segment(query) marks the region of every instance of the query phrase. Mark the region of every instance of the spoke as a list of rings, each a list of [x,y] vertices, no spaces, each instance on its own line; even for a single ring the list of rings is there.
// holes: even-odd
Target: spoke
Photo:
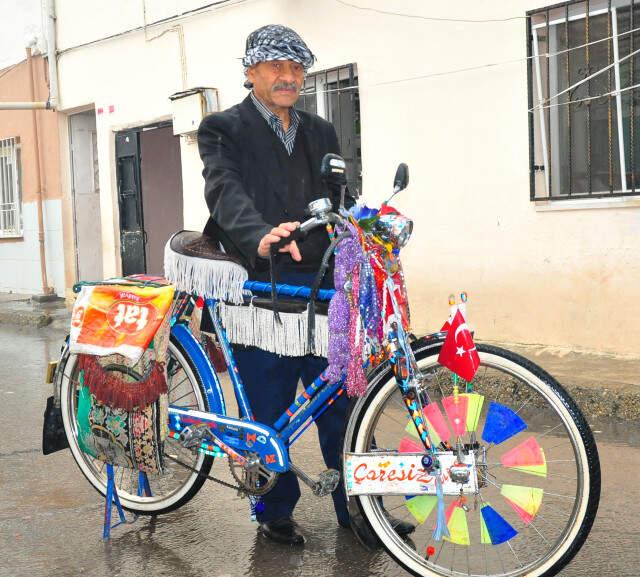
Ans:
[[[574,463],[576,459],[562,459],[548,460],[544,459],[546,463]],[[498,462],[489,462],[485,464],[490,468],[497,466],[501,466],[502,464]]]
[[[519,414],[521,410],[525,408],[531,401],[531,398],[530,398],[522,404],[520,408],[516,411],[515,410],[515,414]]]
[[[537,528],[533,522],[534,521],[530,521],[529,526],[531,526],[542,539],[545,543],[546,545],[550,545],[550,544],[540,531]]]
[[[523,566],[522,562],[520,560],[514,550],[509,541],[506,542],[514,556],[516,560],[520,566],[521,567]]]
[[[381,417],[383,416],[399,425],[402,429],[404,432],[404,427],[406,426],[406,422],[403,426],[403,423],[387,414],[383,411],[381,415]]]
[[[563,495],[546,491],[544,493],[545,496],[552,496],[569,500],[575,501],[577,497],[573,496]]]
[[[450,569],[451,574],[453,575],[453,569],[455,557],[456,548],[452,543],[453,550],[452,548],[452,553]]]
[[[188,396],[193,394],[192,391],[188,391],[188,392],[181,396],[176,399],[172,400],[171,404],[174,404]]]
[[[540,434],[535,436],[539,439],[549,434],[564,424],[560,423],[559,424],[550,429],[544,433]]]
[[[564,441],[553,446],[548,448],[544,448],[545,453],[546,452],[549,452],[557,448],[568,444],[568,440],[564,440]]]
[[[188,376],[185,376],[181,381],[174,385],[173,386],[173,382],[172,385],[169,389],[169,393],[176,389],[185,382],[189,380]]]
[[[433,562],[434,564],[434,566],[437,562],[442,551],[444,547],[445,542],[443,539],[441,542],[440,548]]]

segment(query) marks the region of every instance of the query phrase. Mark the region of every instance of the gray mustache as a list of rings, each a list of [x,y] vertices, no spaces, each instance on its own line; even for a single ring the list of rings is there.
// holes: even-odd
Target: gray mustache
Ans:
[[[273,90],[275,91],[280,90],[297,90],[297,86],[296,83],[280,83],[273,86]]]

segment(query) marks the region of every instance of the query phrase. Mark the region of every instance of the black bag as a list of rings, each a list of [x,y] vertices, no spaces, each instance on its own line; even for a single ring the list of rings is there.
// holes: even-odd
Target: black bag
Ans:
[[[43,442],[42,446],[43,454],[47,455],[69,447],[63,424],[62,416],[60,407],[56,407],[54,401],[54,397],[50,396],[47,400],[46,408],[44,414],[43,437]]]

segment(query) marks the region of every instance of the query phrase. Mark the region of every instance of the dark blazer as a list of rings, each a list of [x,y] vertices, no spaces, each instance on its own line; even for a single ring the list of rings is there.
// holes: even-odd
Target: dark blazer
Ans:
[[[197,136],[200,155],[204,164],[205,196],[210,215],[204,233],[219,240],[227,252],[241,258],[249,268],[250,276],[255,276],[255,270],[264,270],[269,262],[256,256],[259,241],[272,227],[286,221],[305,220],[304,210],[306,203],[302,197],[302,191],[289,190],[287,175],[282,163],[284,147],[248,96],[243,102],[224,111],[207,116],[200,125]],[[333,125],[317,116],[298,110],[301,119],[296,138],[303,138],[310,166],[313,198],[331,197],[337,207],[340,199],[333,198],[320,179],[320,163],[326,152],[339,153],[338,141]],[[300,244],[304,264],[305,260],[305,244],[312,245],[310,238]],[[310,236],[316,233],[326,239],[326,231],[316,229]]]

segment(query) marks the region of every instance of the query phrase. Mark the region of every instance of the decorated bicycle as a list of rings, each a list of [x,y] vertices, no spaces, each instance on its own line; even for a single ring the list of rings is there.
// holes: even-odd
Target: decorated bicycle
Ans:
[[[320,497],[344,483],[354,530],[363,538],[374,536],[400,565],[414,575],[530,576],[555,575],[583,545],[596,515],[600,490],[599,462],[593,436],[579,408],[553,377],[523,357],[493,346],[475,344],[466,317],[466,295],[450,298],[449,317],[441,331],[418,338],[412,334],[407,294],[399,254],[412,233],[412,223],[386,202],[377,210],[361,206],[335,210],[325,198],[309,205],[310,219],[301,225],[294,238],[322,225],[332,239],[315,283],[310,287],[248,281],[245,269],[199,233],[180,231],[166,244],[165,279],[134,277],[79,285],[70,338],[52,378],[71,452],[87,480],[106,497],[109,516],[112,501],[129,511],[143,515],[168,513],[187,503],[209,479],[249,497],[254,510],[282,472],[292,471]],[[274,423],[255,422],[235,364],[231,343],[256,346],[287,355],[317,354],[328,358],[328,367]],[[329,470],[314,479],[290,459],[289,447],[343,393],[354,399],[345,435],[342,471]],[[328,154],[321,167],[328,184],[344,188],[344,160]],[[228,414],[218,374],[228,368],[238,406],[238,418]],[[397,535],[388,512],[418,525],[410,537]],[[318,288],[335,252],[334,291]],[[394,180],[394,195],[408,185],[408,170],[401,164]],[[212,334],[201,333],[202,311],[211,316]],[[230,466],[233,482],[222,479],[216,471]]]

